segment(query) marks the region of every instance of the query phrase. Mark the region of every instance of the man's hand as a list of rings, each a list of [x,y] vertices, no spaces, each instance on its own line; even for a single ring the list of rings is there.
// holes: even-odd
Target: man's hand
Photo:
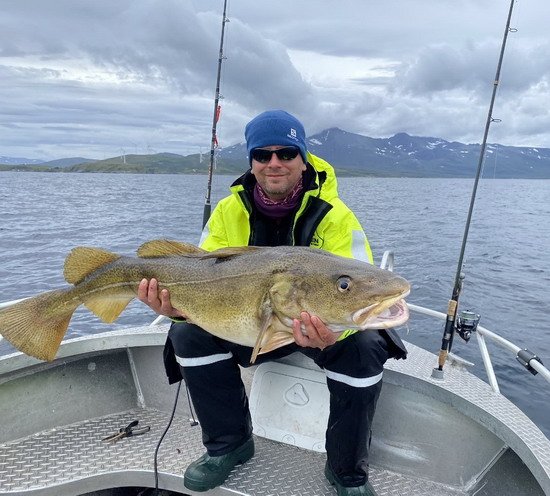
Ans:
[[[310,314],[306,312],[301,312],[301,320],[297,319],[294,319],[293,324],[293,333],[295,341],[299,346],[306,347],[318,348],[322,350],[336,342],[341,333],[331,331],[317,316],[310,316]],[[303,323],[305,330],[305,335],[301,329],[301,324]]]
[[[186,318],[184,314],[172,306],[170,299],[169,291],[166,289],[162,289],[159,294],[158,281],[154,278],[150,280],[144,279],[140,282],[137,295],[139,300],[147,305],[158,314],[169,317]]]

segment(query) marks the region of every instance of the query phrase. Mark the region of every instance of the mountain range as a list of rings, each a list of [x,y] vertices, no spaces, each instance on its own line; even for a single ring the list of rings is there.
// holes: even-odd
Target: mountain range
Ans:
[[[474,177],[478,166],[480,145],[451,142],[438,138],[412,136],[405,133],[399,133],[389,138],[372,138],[335,128],[331,128],[309,137],[307,141],[308,150],[330,162],[341,176],[437,177]],[[0,170],[34,170],[80,172],[182,173],[207,173],[210,155],[201,156],[197,154],[184,156],[171,153],[159,153],[152,155],[129,155],[113,157],[105,160],[94,160],[77,157],[39,163],[41,161],[0,157]],[[544,148],[506,146],[497,144],[489,144],[486,148],[483,170],[483,178],[513,178],[550,179],[550,149]],[[218,150],[215,173],[237,174],[247,169],[248,163],[245,142]]]

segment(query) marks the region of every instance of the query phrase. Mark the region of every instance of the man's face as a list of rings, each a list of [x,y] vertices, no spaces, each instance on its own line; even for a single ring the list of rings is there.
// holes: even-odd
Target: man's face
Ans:
[[[296,148],[277,145],[273,145],[256,149],[251,151],[252,161],[252,171],[258,183],[270,199],[275,200],[281,200],[287,197],[302,176],[302,172],[306,170],[306,166],[300,154],[294,154],[299,150]],[[269,153],[280,149],[279,156],[274,153]]]

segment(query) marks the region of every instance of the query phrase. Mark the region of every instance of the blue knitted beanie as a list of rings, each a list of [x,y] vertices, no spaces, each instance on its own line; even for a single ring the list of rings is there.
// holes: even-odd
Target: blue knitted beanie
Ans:
[[[307,163],[307,153],[305,131],[303,125],[292,115],[282,110],[269,110],[260,114],[249,122],[245,129],[245,139],[246,139],[249,162],[251,164],[251,151],[256,148],[279,145],[284,146],[293,146],[298,148],[304,162]]]

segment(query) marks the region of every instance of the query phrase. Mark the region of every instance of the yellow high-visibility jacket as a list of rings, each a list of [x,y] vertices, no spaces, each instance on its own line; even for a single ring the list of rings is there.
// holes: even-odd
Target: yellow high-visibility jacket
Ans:
[[[310,180],[304,184],[305,192],[300,206],[293,221],[288,244],[318,248],[339,255],[372,263],[373,259],[371,249],[366,236],[357,218],[338,196],[337,182],[333,167],[322,159],[308,152],[308,164],[309,172],[305,174]],[[203,249],[210,251],[226,247],[245,246],[255,244],[254,205],[252,191],[256,179],[249,171],[232,183],[230,195],[219,201],[202,233],[200,245]]]

